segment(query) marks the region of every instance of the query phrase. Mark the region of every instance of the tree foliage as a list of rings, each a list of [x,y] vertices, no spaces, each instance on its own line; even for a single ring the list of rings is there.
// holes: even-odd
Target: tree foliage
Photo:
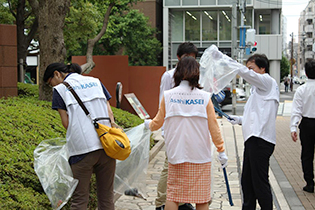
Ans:
[[[16,22],[18,34],[18,59],[26,60],[27,50],[33,38],[36,36],[40,44],[40,70],[39,74],[40,94],[40,98],[44,100],[51,100],[51,90],[42,81],[43,74],[47,65],[53,62],[64,62],[73,55],[86,55],[86,64],[81,66],[85,74],[91,71],[94,66],[93,55],[113,55],[119,52],[129,56],[130,65],[157,65],[157,57],[162,51],[160,42],[155,38],[156,31],[148,25],[148,19],[141,13],[135,10],[130,10],[131,5],[138,2],[138,0],[58,0],[0,0],[0,11],[3,11],[3,23],[12,23]]]
[[[281,80],[286,76],[289,74],[290,70],[290,63],[288,59],[283,55],[282,54],[282,58],[280,64],[280,73],[281,77],[280,78]]]
[[[106,32],[99,42],[95,46],[93,52],[94,55],[115,55],[120,53],[129,56],[129,64],[132,65],[151,66],[158,65],[157,58],[162,50],[161,43],[156,39],[155,34],[158,32],[148,24],[148,18],[142,13],[137,10],[129,10],[124,13],[116,12],[118,13],[111,14]],[[67,56],[69,60],[72,55],[83,55],[86,51],[86,40],[97,34],[97,27],[100,28],[99,19],[103,15],[101,10],[104,8],[99,5],[95,6],[95,5],[80,4],[71,7],[69,16],[66,21],[65,40],[67,48]],[[90,30],[84,29],[80,31],[81,29],[71,22],[76,19],[79,25],[93,25]],[[88,18],[80,16],[88,12],[93,15]]]
[[[11,13],[9,7],[8,1],[6,0],[0,0],[0,24],[14,24],[15,20],[14,16]]]
[[[101,42],[104,49],[107,49],[107,53],[111,54],[115,54],[119,49],[123,48],[123,55],[129,55],[129,64],[132,65],[144,66],[147,65],[157,65],[157,57],[162,51],[161,43],[156,39],[155,34],[157,33],[155,29],[150,26],[148,22],[148,17],[145,17],[143,13],[142,13],[137,10],[130,10],[129,12],[123,15],[117,15],[113,16],[108,27],[108,30]]]

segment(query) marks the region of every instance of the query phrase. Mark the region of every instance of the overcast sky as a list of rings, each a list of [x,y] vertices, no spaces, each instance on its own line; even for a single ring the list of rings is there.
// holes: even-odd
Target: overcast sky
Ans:
[[[309,1],[310,0],[282,0],[282,12],[285,17],[286,15],[287,21],[287,41],[291,40],[290,39],[290,34],[293,32],[295,36],[296,41],[297,40],[298,30],[298,21],[300,14],[306,7]]]

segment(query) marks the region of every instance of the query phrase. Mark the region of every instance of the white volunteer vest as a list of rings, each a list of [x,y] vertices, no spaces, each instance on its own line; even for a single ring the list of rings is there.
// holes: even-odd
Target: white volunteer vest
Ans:
[[[69,123],[66,136],[69,150],[69,154],[70,156],[83,154],[103,148],[102,147],[99,138],[92,123],[90,118],[86,116],[86,115],[70,91],[66,87],[64,84],[60,84],[54,87],[58,92],[62,98],[66,105],[69,118]],[[101,82],[97,79],[92,77],[84,76],[75,73],[71,73],[65,80],[67,82],[71,85],[90,113],[92,119],[100,117],[108,117],[107,101],[102,88]],[[110,127],[109,121],[105,120],[100,122]]]
[[[165,124],[164,128],[165,134],[165,141],[167,149],[167,154],[169,162],[173,164],[177,164],[186,162],[195,163],[205,163],[211,161],[211,145],[210,134],[208,128],[207,112],[206,108],[210,99],[210,94],[204,91],[194,88],[192,91],[188,81],[183,80],[179,86],[164,92],[165,104]]]

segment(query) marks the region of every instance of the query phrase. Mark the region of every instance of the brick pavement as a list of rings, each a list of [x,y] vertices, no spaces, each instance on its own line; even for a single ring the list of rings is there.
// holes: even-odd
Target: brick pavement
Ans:
[[[213,201],[208,210],[237,210],[241,209],[242,200],[241,199],[240,176],[243,153],[243,139],[241,126],[233,126],[225,119],[218,120],[221,129],[222,135],[225,141],[226,153],[229,159],[227,170],[228,178],[234,206],[230,206],[223,174],[222,170],[216,157],[218,152],[214,151],[212,174],[213,173],[212,179]],[[146,193],[147,201],[136,198],[125,196],[124,195],[119,198],[115,204],[117,210],[155,210],[154,202],[156,195],[156,187],[159,179],[160,173],[163,167],[165,155],[165,147],[150,161],[147,171],[147,191]],[[272,187],[277,189],[277,182],[272,179]],[[279,194],[280,200],[282,194],[281,190],[278,190]],[[277,209],[276,204],[273,209]],[[283,205],[286,206],[285,200]],[[290,208],[282,208],[286,210]]]
[[[300,142],[294,142],[291,140],[290,131],[289,124],[290,126],[290,117],[277,116],[276,126],[277,144],[274,152],[274,156],[280,166],[280,167],[285,175],[305,209],[315,209],[315,193],[309,193],[305,192],[301,189],[305,186],[305,182],[303,176],[300,157],[301,151],[301,147]]]

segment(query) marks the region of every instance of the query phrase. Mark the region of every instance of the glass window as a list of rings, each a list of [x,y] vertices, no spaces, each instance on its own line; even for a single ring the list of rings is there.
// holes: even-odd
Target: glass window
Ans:
[[[200,5],[216,5],[216,0],[200,0]]]
[[[221,11],[219,11],[219,39],[222,40],[231,40],[231,11],[223,10]]]
[[[185,13],[185,40],[188,41],[195,41],[200,40],[200,12],[198,11],[190,11],[186,10]]]
[[[196,5],[197,7],[198,3],[198,0],[182,0],[182,5]]]
[[[171,40],[174,41],[184,41],[183,36],[183,11],[172,11],[170,12],[171,30]]]
[[[271,32],[270,28],[271,28],[270,14],[258,14],[259,22],[259,34],[270,34]]]
[[[244,25],[252,27],[252,9],[246,9],[244,16]],[[241,24],[241,14],[243,13],[239,12],[237,15],[237,23],[239,27]]]
[[[204,41],[217,40],[217,12],[215,11],[202,11],[202,40]]]
[[[218,0],[218,5],[232,5],[234,1],[235,3],[235,0],[234,0]]]
[[[180,0],[165,0],[165,6],[179,6],[180,4]]]
[[[171,58],[174,59],[178,59],[177,56],[177,50],[180,44],[181,43],[172,43],[172,54]]]

